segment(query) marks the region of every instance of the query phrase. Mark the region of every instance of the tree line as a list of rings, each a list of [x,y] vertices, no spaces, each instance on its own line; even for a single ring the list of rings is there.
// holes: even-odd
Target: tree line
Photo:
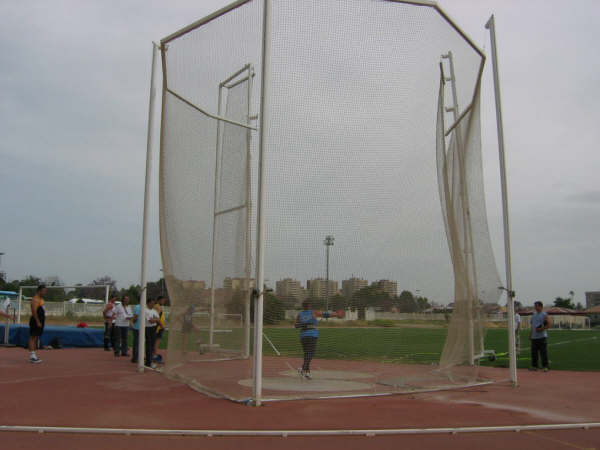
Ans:
[[[59,280],[49,283],[45,281],[40,277],[29,275],[23,279],[8,281],[0,277],[0,290],[18,292],[22,286],[36,286],[44,284],[51,288],[47,290],[46,300],[59,302],[69,300],[75,298],[87,298],[104,300],[105,294],[105,289],[96,286],[109,285],[109,295],[116,295],[119,299],[124,296],[128,296],[132,304],[138,304],[141,296],[141,286],[138,284],[121,289],[117,288],[117,282],[111,277],[106,275],[98,277],[86,284],[77,284],[74,290],[67,290],[59,288],[51,289],[54,285],[59,286],[65,284]],[[166,284],[163,277],[157,281],[148,282],[147,287],[147,296],[155,298],[161,295],[169,298]],[[34,290],[32,289],[23,290],[23,295],[27,297],[33,296]]]

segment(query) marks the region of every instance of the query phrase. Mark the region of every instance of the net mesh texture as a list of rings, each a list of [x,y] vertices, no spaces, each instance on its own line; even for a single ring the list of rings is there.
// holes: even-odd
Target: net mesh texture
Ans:
[[[435,7],[374,0],[273,0],[270,21],[269,83],[264,94],[269,115],[265,123],[265,286],[263,323],[263,397],[275,399],[389,393],[463,386],[481,380],[477,362],[483,351],[483,305],[498,302],[500,282],[489,238],[483,183],[479,113],[479,87],[483,58]],[[163,44],[163,100],[160,169],[160,213],[162,258],[172,306],[165,373],[203,391],[237,400],[253,397],[253,304],[258,145],[258,132],[242,125],[257,127],[261,93],[261,57],[263,1],[251,0],[196,26]],[[412,323],[404,312],[430,311],[433,303],[454,305],[448,322]],[[451,50],[454,77],[450,76],[449,60],[440,58]],[[330,234],[336,241],[327,249],[323,240]],[[325,262],[329,250],[329,283]]]

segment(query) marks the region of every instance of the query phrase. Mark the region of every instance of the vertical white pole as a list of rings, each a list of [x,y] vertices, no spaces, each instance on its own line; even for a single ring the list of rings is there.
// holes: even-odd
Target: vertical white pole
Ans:
[[[214,189],[213,196],[213,216],[212,239],[211,279],[210,290],[211,288],[209,327],[209,344],[212,348],[214,341],[214,324],[215,302],[215,285],[216,245],[216,230],[217,210],[218,192],[219,170],[219,162],[221,131],[221,121],[217,120],[217,131],[215,157]],[[221,117],[222,113],[222,93],[223,85],[220,83],[218,91],[218,116]]]
[[[264,216],[265,190],[265,175],[266,169],[265,165],[266,141],[266,127],[269,122],[269,93],[270,59],[271,0],[264,0],[262,50],[262,68],[260,114],[259,139],[259,159],[257,203],[257,228],[258,234],[256,256],[257,260],[256,275],[256,288],[258,292],[255,305],[254,379],[254,390],[255,404],[260,407],[262,392],[262,346],[263,324],[264,284],[264,248],[265,226]]]
[[[147,259],[148,241],[147,237],[150,212],[150,187],[152,175],[152,160],[153,156],[152,149],[153,145],[152,140],[154,112],[155,89],[154,78],[157,46],[153,42],[152,47],[152,56],[149,103],[147,141],[146,167],[145,178],[144,204],[143,219],[142,242],[141,265],[141,287],[140,312],[138,320],[139,326],[138,334],[139,338],[138,347],[138,357],[137,368],[140,373],[144,372],[145,341],[145,323],[147,292]]]
[[[107,285],[105,287],[105,304],[108,304],[109,298],[109,293],[110,287],[111,286]]]
[[[245,338],[243,356],[248,359],[250,352],[250,304],[251,298],[250,293],[252,289],[250,285],[251,267],[250,263],[251,259],[251,176],[251,145],[252,131],[247,128],[247,141],[246,192],[246,219],[247,223],[246,238],[246,268],[245,272],[246,280],[246,295],[244,312],[245,320]],[[251,64],[248,70],[248,80],[247,84],[248,90],[247,96],[248,100],[247,117],[247,124],[251,124],[252,90],[254,70]]]
[[[463,214],[464,228],[463,237],[464,241],[465,269],[469,276],[473,276],[474,286],[474,292],[468,292],[468,303],[467,307],[468,319],[468,340],[469,364],[474,366],[475,360],[474,330],[473,309],[473,301],[478,301],[477,296],[477,287],[476,274],[472,257],[472,235],[470,227],[470,218],[468,192],[465,185],[466,177],[464,158],[463,154],[459,151],[459,156],[462,185],[461,191],[463,199]],[[447,55],[443,55],[442,58],[447,57],[449,62],[450,76],[449,80],[452,83],[451,88],[453,103],[452,108],[454,123],[458,120],[460,114],[457,91],[453,53],[449,50]],[[455,138],[457,143],[457,147],[461,148],[462,140],[460,134],[460,127],[455,127]]]
[[[20,286],[19,290],[18,299],[18,304],[17,323],[19,324],[21,323],[21,319],[22,303],[22,289]]]
[[[500,87],[494,16],[492,14],[485,27],[490,30],[492,62],[494,85],[499,153],[503,216],[505,255],[506,287],[507,293],[508,315],[509,357],[510,378],[513,385],[517,385],[516,355],[514,327],[514,298],[512,282],[511,256],[508,202],[504,141]]]

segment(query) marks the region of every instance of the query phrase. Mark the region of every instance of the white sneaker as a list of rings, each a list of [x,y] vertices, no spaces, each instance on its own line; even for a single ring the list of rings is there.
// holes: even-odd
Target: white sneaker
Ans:
[[[30,363],[37,364],[42,362],[43,361],[36,356],[31,356],[29,360]]]
[[[152,362],[150,366],[152,369],[156,369],[157,367],[156,363]]]
[[[305,378],[311,380],[309,379],[313,379],[312,378],[310,371],[306,371],[305,373],[304,371],[304,376]]]

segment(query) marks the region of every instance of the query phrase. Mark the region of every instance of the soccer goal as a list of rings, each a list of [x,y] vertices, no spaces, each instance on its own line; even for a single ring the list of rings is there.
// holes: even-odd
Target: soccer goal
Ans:
[[[101,313],[106,303],[108,303],[111,285],[94,285],[54,286],[46,285],[47,297],[44,307],[47,316],[65,316],[70,313],[74,316],[95,315],[97,314],[102,317]],[[23,315],[29,316],[30,312],[29,307],[31,298],[35,293],[38,286],[20,286],[16,304],[16,322],[20,325]]]
[[[159,209],[162,260],[172,306],[166,374],[204,392],[240,401],[378,395],[468,386],[508,376],[505,369],[479,371],[479,361],[487,354],[484,345],[484,305],[499,302],[501,284],[491,245],[485,201],[480,132],[480,91],[485,55],[434,2],[415,0],[240,0],[164,38],[156,49],[162,60]],[[423,305],[452,304],[452,314],[428,324],[403,321],[401,310],[418,301]]]

